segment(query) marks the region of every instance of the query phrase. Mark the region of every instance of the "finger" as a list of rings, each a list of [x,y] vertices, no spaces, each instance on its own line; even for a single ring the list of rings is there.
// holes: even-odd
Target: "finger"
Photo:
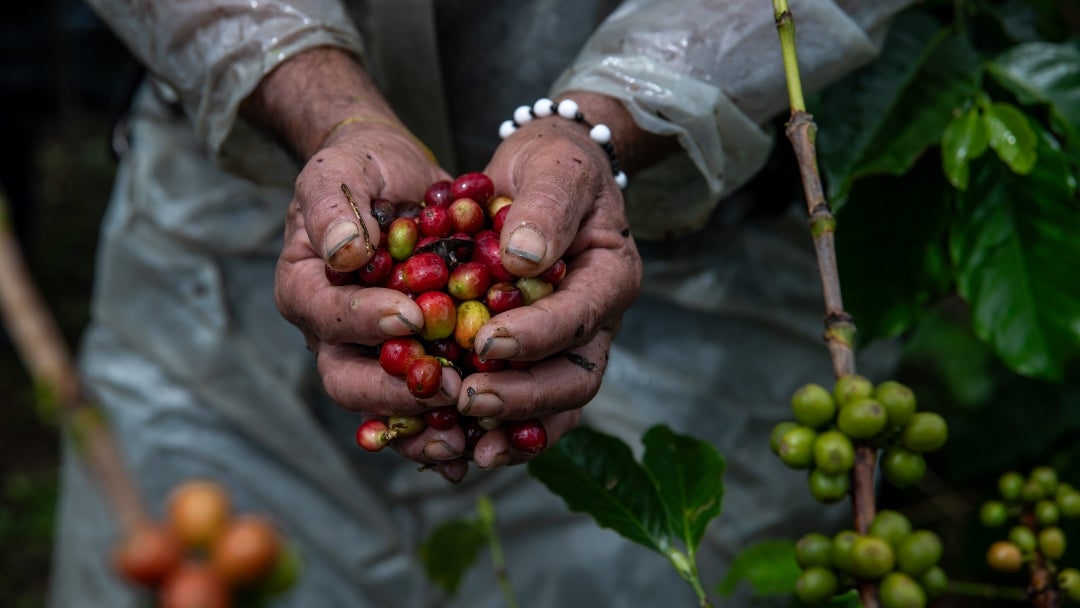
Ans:
[[[278,309],[285,318],[298,327],[317,336],[322,342],[330,344],[349,343],[374,345],[390,337],[409,335],[418,332],[423,324],[423,313],[411,298],[396,290],[372,287],[331,285],[326,279],[325,265],[321,259],[309,257],[295,262],[288,261],[282,257],[276,271],[275,294]]]
[[[461,377],[451,367],[442,368],[440,391],[433,397],[418,399],[410,393],[404,379],[389,375],[382,368],[377,359],[372,358],[370,348],[354,345],[341,345],[325,344],[318,347],[317,356],[317,367],[328,395],[338,405],[350,411],[363,412],[383,416],[409,416],[437,407],[457,403],[461,385]]]
[[[602,330],[587,344],[544,359],[523,370],[512,369],[496,372],[470,374],[463,380],[458,402],[459,411],[463,414],[476,417],[494,417],[506,420],[523,420],[545,416],[582,407],[597,394],[606,365],[613,332]]]
[[[478,442],[473,451],[473,459],[479,468],[486,469],[523,464],[536,457],[543,452],[524,452],[513,447],[506,434],[500,430],[487,432]],[[581,409],[576,409],[555,414],[541,418],[540,422],[544,427],[547,439],[544,449],[548,448],[560,438],[579,424],[581,417]]]
[[[615,327],[622,315],[632,304],[640,289],[640,259],[632,246],[628,245],[615,249],[589,249],[571,260],[567,273],[554,292],[528,306],[518,307],[494,316],[476,334],[477,354],[486,359],[506,359],[537,360],[572,347],[589,343],[601,329]]]
[[[393,444],[399,453],[409,459],[422,464],[435,465],[464,457],[466,447],[466,441],[464,433],[461,428],[456,425],[449,429],[442,430],[429,427],[417,435],[412,437],[396,439]]]

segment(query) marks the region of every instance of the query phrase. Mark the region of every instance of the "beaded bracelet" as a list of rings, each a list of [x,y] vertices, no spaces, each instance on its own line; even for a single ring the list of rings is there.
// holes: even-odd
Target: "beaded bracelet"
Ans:
[[[614,148],[611,142],[611,129],[603,124],[589,124],[579,110],[578,104],[572,100],[565,99],[557,103],[547,98],[541,98],[531,106],[523,105],[515,109],[512,119],[505,120],[499,127],[500,138],[504,139],[516,131],[520,127],[536,118],[543,118],[556,115],[585,125],[589,130],[590,139],[600,145],[607,155],[612,169],[615,180],[620,189],[625,189],[628,182],[627,176],[619,167]]]

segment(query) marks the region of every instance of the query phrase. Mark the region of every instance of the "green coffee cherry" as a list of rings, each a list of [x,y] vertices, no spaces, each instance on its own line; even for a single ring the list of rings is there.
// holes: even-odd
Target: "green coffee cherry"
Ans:
[[[1034,508],[1034,515],[1037,522],[1043,526],[1050,526],[1058,523],[1060,516],[1060,511],[1056,502],[1051,499],[1042,499],[1037,502]]]
[[[1008,509],[1004,502],[997,500],[988,500],[981,505],[979,515],[980,522],[986,527],[992,528],[1004,525],[1008,517]]]
[[[1003,540],[999,540],[991,544],[987,551],[986,558],[987,563],[991,568],[1000,572],[1015,572],[1019,571],[1023,564],[1023,555],[1021,550],[1015,543]]]
[[[1022,525],[1012,526],[1008,534],[1008,541],[1018,547],[1023,554],[1031,554],[1036,549],[1037,543],[1037,539],[1035,533],[1029,527]]]
[[[1055,500],[1059,509],[1060,515],[1069,519],[1080,517],[1080,492],[1073,490],[1058,493]]]
[[[883,406],[875,400],[868,398],[853,401],[841,406],[837,416],[836,424],[840,431],[854,439],[869,439],[881,433],[886,427],[888,420],[886,412]]]
[[[831,555],[833,565],[839,569],[848,572],[852,572],[852,548],[859,535],[852,530],[843,530],[834,535],[832,542],[832,550]]]
[[[802,469],[809,468],[813,462],[813,447],[817,437],[817,432],[807,426],[799,426],[782,435],[779,446],[779,456],[783,462],[791,468]]]
[[[999,478],[998,483],[999,492],[1004,500],[1011,502],[1019,500],[1022,487],[1025,481],[1022,475],[1014,471],[1003,473]]]
[[[881,538],[873,536],[860,536],[852,543],[851,554],[851,572],[857,577],[863,579],[877,579],[892,571],[896,562],[896,554],[888,542]]]
[[[804,569],[818,566],[827,568],[832,566],[832,540],[826,535],[819,533],[807,533],[796,542],[795,549],[796,562]]]
[[[1036,481],[1031,479],[1027,479],[1022,483],[1020,493],[1020,500],[1026,504],[1032,504],[1044,498],[1045,496],[1042,485]]]
[[[833,504],[846,498],[850,490],[850,477],[848,473],[829,473],[819,468],[813,468],[809,474],[808,485],[812,496],[817,500],[825,504]]]
[[[915,577],[919,577],[929,569],[939,563],[943,553],[943,543],[937,534],[928,530],[917,530],[908,535],[900,544],[897,550],[897,563],[898,569]]]
[[[857,374],[851,374],[840,377],[834,385],[833,392],[834,399],[840,407],[858,400],[870,398],[874,392],[874,385],[866,378]]]
[[[1057,580],[1059,585],[1065,592],[1070,601],[1076,602],[1080,602],[1080,569],[1070,567],[1061,570],[1058,575]]]
[[[907,517],[898,511],[890,510],[880,510],[875,516],[868,528],[868,534],[882,539],[889,543],[894,549],[898,548],[903,539],[907,537],[913,530],[912,525]]]
[[[795,595],[803,602],[812,605],[825,603],[835,595],[838,587],[837,575],[830,569],[824,567],[816,566],[805,569],[796,581]]]
[[[889,427],[903,427],[916,411],[917,407],[915,394],[909,387],[896,381],[888,380],[877,385],[874,392],[874,399],[883,405],[886,411]]]
[[[853,468],[855,460],[855,449],[849,437],[838,430],[829,430],[819,434],[814,446],[814,463],[817,468],[827,473],[833,474],[846,473]]]
[[[885,450],[881,459],[881,465],[882,473],[889,482],[901,489],[909,488],[919,482],[925,474],[927,469],[925,458],[920,454],[898,446],[894,446]]]
[[[791,406],[796,420],[804,425],[817,429],[831,422],[836,414],[837,405],[829,391],[820,385],[811,383],[803,386],[796,390],[791,399]]]
[[[1047,559],[1053,561],[1057,561],[1064,555],[1066,548],[1066,536],[1064,532],[1060,527],[1054,526],[1049,526],[1039,531],[1037,539],[1037,545],[1040,553]]]
[[[879,585],[878,594],[882,608],[925,608],[927,600],[926,594],[921,585],[910,576],[902,572],[892,572],[886,576]]]
[[[1042,488],[1045,496],[1053,496],[1056,490],[1059,481],[1057,471],[1052,467],[1043,465],[1034,468],[1029,474],[1029,479],[1039,484]]]
[[[941,415],[933,412],[918,412],[913,414],[901,431],[900,439],[902,444],[908,449],[917,452],[923,453],[937,450],[946,443],[948,435],[947,423]]]
[[[920,583],[922,584],[928,600],[932,601],[942,596],[948,589],[949,580],[947,575],[943,569],[939,566],[934,566],[927,570],[920,578]]]
[[[793,421],[783,421],[776,424],[773,428],[770,435],[770,448],[775,454],[779,455],[780,451],[780,443],[782,436],[789,431],[799,427],[800,425]]]

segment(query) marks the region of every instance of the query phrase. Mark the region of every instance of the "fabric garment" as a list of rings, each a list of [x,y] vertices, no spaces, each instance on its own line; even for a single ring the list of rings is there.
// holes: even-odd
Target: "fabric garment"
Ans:
[[[829,380],[832,371],[821,336],[821,295],[810,241],[800,211],[751,217],[754,200],[737,191],[762,165],[773,140],[761,125],[783,107],[783,83],[769,3],[748,1],[510,2],[383,0],[345,6],[329,0],[226,0],[215,3],[149,3],[130,0],[90,0],[153,76],[132,104],[130,147],[122,159],[101,235],[91,321],[79,354],[87,387],[106,409],[150,508],[160,514],[167,491],[185,478],[211,476],[229,485],[238,508],[272,515],[299,548],[306,567],[299,586],[279,602],[290,607],[502,606],[501,594],[485,559],[469,572],[457,597],[444,598],[420,569],[416,547],[439,523],[471,513],[481,492],[494,500],[512,584],[528,607],[693,605],[694,595],[661,558],[574,513],[521,467],[471,472],[456,486],[392,453],[363,453],[352,442],[358,418],[327,401],[300,332],[279,316],[274,304],[272,278],[296,167],[283,151],[237,117],[238,104],[274,66],[306,48],[332,44],[362,55],[396,110],[451,171],[478,170],[497,144],[497,125],[520,104],[565,90],[593,90],[624,99],[643,128],[677,135],[686,153],[633,179],[627,194],[645,265],[643,295],[624,319],[600,393],[585,409],[584,422],[636,445],[644,429],[661,422],[714,444],[728,458],[723,516],[711,527],[700,557],[705,585],[720,581],[733,555],[753,541],[821,526],[822,507],[810,499],[802,476],[784,468],[768,449],[769,429],[788,415],[788,396],[803,382]],[[106,556],[115,538],[115,525],[71,450],[66,450],[51,606],[57,608],[134,607],[138,598],[112,575]],[[809,84],[816,87],[872,58],[886,20],[906,2],[853,3],[794,1]],[[885,373],[894,356],[886,347],[859,362],[866,375]],[[729,605],[754,605],[743,596]]]

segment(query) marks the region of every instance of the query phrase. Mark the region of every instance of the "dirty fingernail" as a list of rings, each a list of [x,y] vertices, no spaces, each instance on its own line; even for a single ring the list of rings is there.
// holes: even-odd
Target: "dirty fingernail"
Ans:
[[[434,461],[440,461],[447,460],[458,457],[460,455],[451,448],[445,441],[437,440],[432,440],[425,444],[423,451],[424,458]]]
[[[377,323],[380,330],[388,335],[399,336],[411,334],[418,332],[421,327],[411,322],[403,313],[397,312],[382,316]]]
[[[359,231],[356,225],[350,221],[342,221],[330,227],[325,236],[323,243],[324,259],[330,260],[343,248],[359,236]]]
[[[528,226],[522,226],[513,230],[507,243],[506,252],[534,263],[538,263],[545,257],[547,245],[543,235]]]
[[[491,469],[505,466],[509,464],[510,460],[510,455],[507,451],[502,451],[489,458],[484,462],[477,461],[478,466],[483,469]]]
[[[460,466],[460,463],[454,462],[436,466],[438,472],[448,481],[455,484],[459,483],[465,476],[468,470],[467,467]]]
[[[468,401],[463,409],[463,413],[473,417],[496,416],[502,413],[505,407],[504,402],[499,395],[492,393],[474,393],[469,395]]]
[[[521,350],[519,342],[515,338],[509,337],[492,337],[487,340],[478,354],[481,358],[488,359],[508,359],[517,356]]]

